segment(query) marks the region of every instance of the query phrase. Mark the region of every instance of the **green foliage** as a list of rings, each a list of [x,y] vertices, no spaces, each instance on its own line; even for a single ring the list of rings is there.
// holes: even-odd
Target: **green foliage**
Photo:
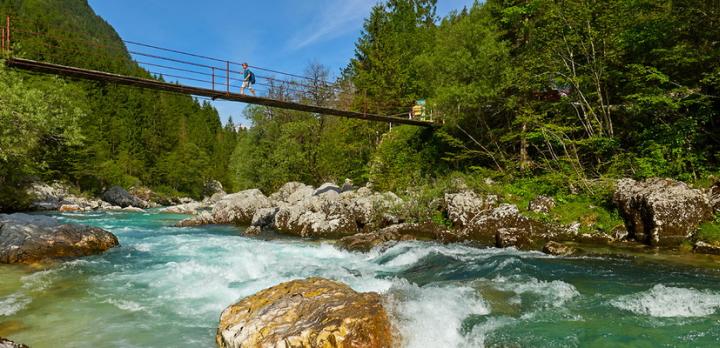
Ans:
[[[586,196],[568,196],[558,198],[558,204],[550,213],[550,218],[563,224],[580,223],[580,233],[590,233],[603,232],[608,233],[625,224],[616,210],[598,205],[593,199]]]
[[[65,146],[76,146],[82,144],[84,139],[77,124],[78,120],[85,115],[84,110],[71,98],[79,93],[70,85],[57,79],[51,78],[26,81],[18,74],[0,68],[0,132],[0,212],[23,206],[26,199],[23,188],[29,176],[38,175],[49,168],[47,162],[37,160],[37,154],[44,151],[54,151]]]
[[[711,243],[720,243],[720,215],[717,215],[713,221],[703,223],[700,228],[696,235],[697,239],[703,241]]]
[[[291,111],[258,107],[249,107],[246,111],[246,118],[252,121],[252,127],[239,135],[239,139],[231,160],[231,171],[236,189],[258,188],[270,193],[288,181],[297,181],[317,185],[328,181],[340,183],[347,178],[359,184],[367,181],[367,162],[376,142],[374,131],[361,121],[331,118]]]
[[[394,128],[384,135],[374,154],[370,164],[370,181],[381,190],[397,191],[424,183],[429,182],[430,178],[445,171],[445,165],[439,160],[442,145],[438,139],[431,130],[418,127],[401,126]]]
[[[66,81],[27,74],[9,72],[3,67],[0,71],[2,83],[1,113],[5,112],[1,123],[16,126],[2,129],[12,135],[0,139],[4,160],[13,162],[2,169],[13,173],[15,185],[19,191],[30,175],[49,180],[66,180],[87,191],[97,193],[112,185],[132,186],[143,185],[156,187],[165,186],[198,198],[205,180],[218,179],[230,190],[229,160],[236,143],[237,133],[234,125],[222,126],[217,112],[209,103],[200,103],[191,97],[92,82]],[[150,74],[134,63],[117,33],[101,18],[95,15],[85,0],[52,1],[46,0],[0,1],[0,17],[11,14],[17,26],[23,28],[13,36],[13,55],[55,63],[133,75],[150,78]],[[43,36],[29,35],[26,31],[41,32]],[[17,123],[4,117],[18,118]]]
[[[696,181],[720,170],[720,45],[720,6],[714,1],[611,0],[607,1],[488,0],[441,19],[436,16],[436,0],[389,0],[375,5],[367,18],[353,58],[337,82],[341,90],[334,95],[293,93],[285,86],[273,86],[272,92],[277,98],[383,114],[405,114],[417,99],[427,99],[428,113],[445,126],[433,132],[408,126],[388,129],[387,125],[251,106],[245,111],[252,128],[237,133],[233,126],[222,127],[214,108],[186,97],[93,83],[69,82],[26,76],[19,77],[28,95],[16,81],[10,87],[17,105],[28,104],[37,89],[47,94],[58,113],[42,111],[33,116],[67,121],[28,130],[31,141],[20,144],[11,137],[0,139],[5,150],[15,153],[13,183],[30,174],[69,180],[87,190],[97,191],[111,184],[154,186],[196,195],[203,181],[214,178],[235,189],[258,187],[270,192],[289,180],[313,184],[350,178],[356,183],[373,182],[378,189],[413,192],[412,188],[425,187],[416,193],[419,202],[430,204],[431,184],[450,189],[452,178],[461,177],[475,190],[498,195],[522,206],[539,194],[555,196],[562,201],[552,217],[559,220],[596,219],[598,224],[610,226],[618,219],[610,207],[609,188],[596,178],[627,176],[642,178],[660,176]],[[148,73],[133,63],[115,32],[91,10],[85,1],[12,0],[0,2],[0,15],[8,12],[27,22],[38,32],[69,32],[78,42],[90,39],[103,44],[104,50],[58,41],[59,49],[50,50],[34,38],[18,35],[14,51],[25,57],[148,77]],[[307,71],[317,82],[330,79],[326,69],[312,64]],[[430,210],[420,209],[408,215],[444,221]],[[488,185],[484,180],[490,176],[500,184]]]

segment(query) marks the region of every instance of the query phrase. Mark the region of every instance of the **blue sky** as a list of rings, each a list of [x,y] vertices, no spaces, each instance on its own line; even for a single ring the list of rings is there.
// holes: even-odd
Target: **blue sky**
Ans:
[[[363,21],[378,0],[278,0],[252,1],[224,0],[207,1],[186,0],[88,0],[95,12],[111,24],[125,40],[134,41],[236,61],[247,61],[252,65],[271,68],[276,70],[300,74],[310,62],[320,63],[330,68],[331,72],[336,73],[349,62],[354,53],[354,45],[362,29]],[[214,105],[220,112],[224,123],[230,115],[236,122],[245,123],[242,114],[245,105],[241,103],[215,101]],[[442,16],[452,11],[472,4],[474,0],[438,0],[438,14]]]

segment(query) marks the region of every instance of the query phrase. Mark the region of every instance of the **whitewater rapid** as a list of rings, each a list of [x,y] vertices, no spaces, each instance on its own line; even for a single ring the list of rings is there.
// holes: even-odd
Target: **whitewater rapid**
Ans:
[[[361,254],[341,251],[328,242],[310,242],[293,239],[265,240],[242,237],[237,228],[214,226],[182,229],[171,226],[179,217],[153,214],[63,214],[62,219],[93,224],[110,230],[118,236],[123,246],[100,256],[73,261],[42,270],[0,269],[0,275],[10,280],[0,287],[0,320],[13,323],[0,327],[0,333],[35,347],[57,347],[58,342],[74,347],[211,347],[220,312],[231,303],[260,290],[292,279],[320,276],[344,282],[359,292],[374,291],[383,294],[394,326],[401,336],[403,347],[478,347],[498,345],[533,346],[592,346],[599,342],[701,346],[719,341],[720,275],[670,266],[640,265],[624,259],[582,258],[558,258],[535,252],[522,252],[512,249],[479,249],[461,245],[443,245],[427,242],[404,242],[387,249]]]

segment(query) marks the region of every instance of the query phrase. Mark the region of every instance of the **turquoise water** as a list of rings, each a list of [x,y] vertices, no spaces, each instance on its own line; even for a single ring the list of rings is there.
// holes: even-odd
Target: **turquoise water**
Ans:
[[[215,330],[221,311],[236,300],[283,281],[317,275],[345,282],[358,291],[376,291],[387,295],[386,305],[406,347],[716,347],[720,345],[720,272],[712,268],[701,268],[623,258],[556,258],[539,253],[494,249],[477,249],[460,245],[445,246],[426,242],[401,243],[387,250],[358,255],[338,250],[330,244],[287,239],[267,241],[242,237],[238,228],[219,226],[183,229],[171,227],[181,216],[131,213],[59,214],[60,219],[101,226],[115,233],[123,246],[101,255],[39,269],[22,266],[0,266],[0,334],[36,348],[51,347],[213,347]]]

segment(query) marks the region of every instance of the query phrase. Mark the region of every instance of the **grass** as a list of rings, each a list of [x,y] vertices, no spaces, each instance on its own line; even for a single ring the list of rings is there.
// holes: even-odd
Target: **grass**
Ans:
[[[580,222],[580,233],[610,233],[615,229],[624,225],[624,223],[615,209],[608,209],[593,201],[592,197],[582,196],[571,196],[567,197],[558,197],[556,206],[550,213],[551,219],[562,224],[571,224],[576,222]]]
[[[720,244],[720,214],[715,217],[714,221],[706,222],[701,225],[699,230],[697,234],[697,240],[704,241],[710,243],[716,244]]]
[[[461,190],[460,186],[465,186],[482,195],[497,195],[500,202],[514,204],[527,216],[545,222],[569,225],[578,221],[581,233],[609,233],[624,224],[612,202],[612,193],[615,188],[604,179],[586,183],[582,191],[583,184],[573,181],[568,176],[557,173],[527,177],[508,177],[495,173],[482,172],[473,174],[455,173],[435,179],[423,185],[419,185],[405,192],[402,198],[406,200],[411,199],[415,204],[398,213],[409,221],[433,221],[441,225],[450,226],[448,219],[439,212],[439,203],[445,192],[456,192]],[[556,200],[556,207],[547,214],[535,213],[528,211],[529,202],[541,195],[552,197]],[[492,183],[486,179],[491,177]]]

